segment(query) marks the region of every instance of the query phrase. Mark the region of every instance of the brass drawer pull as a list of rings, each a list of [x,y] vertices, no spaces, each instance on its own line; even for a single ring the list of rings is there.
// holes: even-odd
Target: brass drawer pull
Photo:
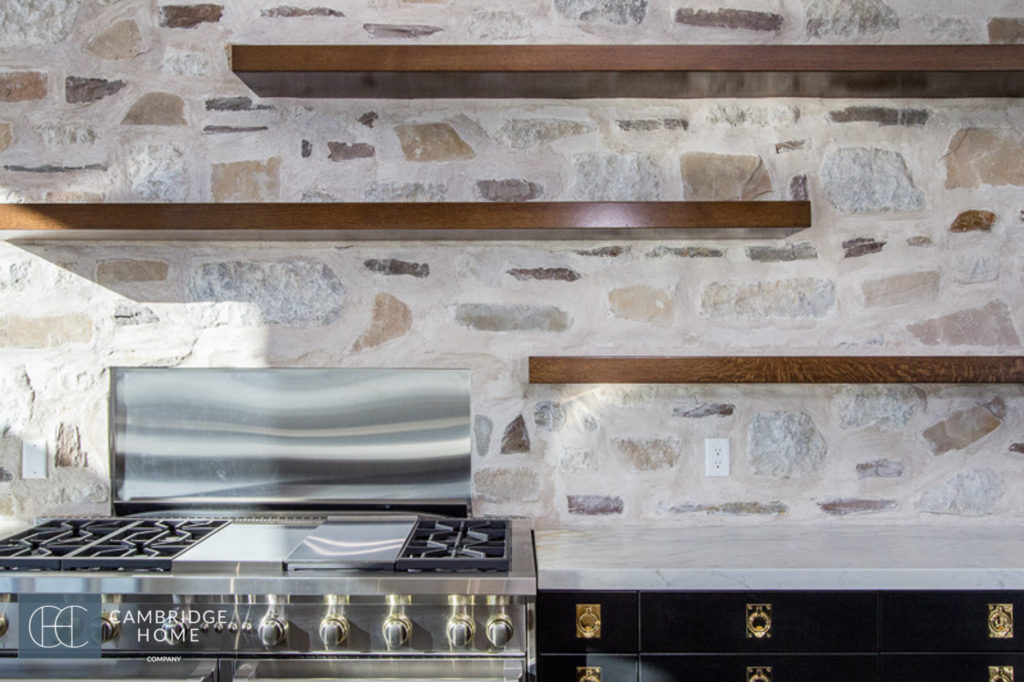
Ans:
[[[601,682],[601,667],[576,667],[576,682]]]
[[[753,604],[749,603],[746,606],[746,637],[762,639],[771,637],[772,618],[771,617],[772,605],[768,603]]]
[[[988,606],[988,629],[990,638],[1001,639],[1009,639],[1013,638],[1013,603],[990,603]]]
[[[772,682],[772,667],[768,666],[747,667],[747,682]]]
[[[989,666],[989,682],[1014,682],[1014,670],[1013,666]]]
[[[599,639],[601,636],[601,604],[576,604],[576,637],[586,639]]]

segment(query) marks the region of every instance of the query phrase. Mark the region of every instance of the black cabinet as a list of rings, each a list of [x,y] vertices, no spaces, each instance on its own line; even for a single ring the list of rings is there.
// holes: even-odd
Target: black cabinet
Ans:
[[[869,592],[803,592],[641,593],[641,651],[690,653],[713,652],[759,653],[764,652],[816,653],[874,652],[877,648],[877,594]]]
[[[1014,632],[1013,615],[1024,609],[1024,593],[1009,591],[989,591],[937,592],[911,591],[886,593],[882,595],[882,650],[893,652],[1003,652],[1024,651],[1024,632]]]
[[[1024,609],[1024,591],[793,591],[674,592],[670,591],[616,592],[540,591],[537,604],[538,682],[705,682],[822,682],[1013,682],[1017,673],[1024,679],[1024,632],[1016,631],[1013,617]]]
[[[543,591],[538,594],[537,611],[537,638],[540,651],[551,653],[635,653],[638,649],[638,594],[634,592],[588,592],[578,591],[559,592]]]

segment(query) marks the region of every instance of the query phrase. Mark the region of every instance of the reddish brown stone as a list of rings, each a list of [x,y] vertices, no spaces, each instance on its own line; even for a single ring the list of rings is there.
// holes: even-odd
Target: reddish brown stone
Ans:
[[[960,213],[953,222],[950,229],[953,232],[984,231],[990,231],[996,220],[996,214],[990,211],[984,210],[969,210]]]
[[[7,102],[12,102],[41,99],[47,95],[47,79],[46,74],[40,72],[24,71],[0,73],[0,101]]]
[[[752,30],[757,31],[779,31],[784,23],[784,17],[774,13],[727,8],[722,8],[714,10],[682,8],[677,10],[675,17],[676,23],[705,27]]]
[[[371,158],[375,156],[375,148],[371,145],[364,143],[349,143],[333,141],[328,142],[329,153],[328,160],[336,162],[357,159]]]
[[[111,81],[100,78],[89,78],[74,76],[68,76],[65,81],[65,98],[68,103],[83,103],[95,101],[116,93],[126,86],[125,81],[119,80]]]
[[[524,418],[521,413],[507,426],[502,436],[501,453],[506,454],[529,453],[531,445]]]
[[[179,29],[191,29],[202,23],[215,23],[220,21],[223,11],[223,5],[208,4],[184,5],[165,5],[160,7],[160,16],[159,23],[161,27]]]
[[[851,499],[831,499],[817,504],[826,513],[839,516],[853,514],[873,513],[893,509],[898,506],[897,500],[881,499],[872,499],[855,498]]]
[[[624,505],[622,498],[617,496],[587,495],[567,495],[568,513],[582,515],[618,515],[623,513]]]

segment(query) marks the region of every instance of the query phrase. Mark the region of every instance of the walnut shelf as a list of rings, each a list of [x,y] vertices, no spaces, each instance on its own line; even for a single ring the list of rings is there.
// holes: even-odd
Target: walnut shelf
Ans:
[[[42,237],[125,239],[181,238],[286,240],[343,238],[355,240],[436,239],[625,239],[784,237],[811,225],[810,202],[599,202],[459,203],[205,203],[179,204],[0,204],[0,234],[7,230],[7,239]]]
[[[270,97],[425,98],[545,98],[560,99],[633,97],[656,98],[746,97],[1024,97],[1024,45],[450,45],[232,45],[231,54],[232,69],[257,95]]]
[[[686,357],[562,357],[541,356],[529,358],[529,382],[534,384],[625,383],[1024,383],[1024,357],[1006,356],[866,356]]]

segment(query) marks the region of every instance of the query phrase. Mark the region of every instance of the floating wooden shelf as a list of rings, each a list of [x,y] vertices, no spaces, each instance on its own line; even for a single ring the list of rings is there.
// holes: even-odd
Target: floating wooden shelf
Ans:
[[[1024,383],[1024,357],[1002,356],[880,356],[742,357],[529,357],[529,383],[575,384],[582,383]]]
[[[166,238],[168,234],[219,239],[232,238],[244,239],[278,237],[285,240],[339,238],[362,240],[427,239],[599,239],[783,237],[811,225],[810,202],[651,202],[407,203],[255,203],[127,204],[0,204],[0,231],[16,231],[18,237],[59,236],[74,238]]]
[[[270,97],[427,98],[549,98],[558,99],[632,97],[655,98],[748,97],[1024,97],[1024,45],[430,45],[232,45],[231,54],[232,69],[257,95]]]

